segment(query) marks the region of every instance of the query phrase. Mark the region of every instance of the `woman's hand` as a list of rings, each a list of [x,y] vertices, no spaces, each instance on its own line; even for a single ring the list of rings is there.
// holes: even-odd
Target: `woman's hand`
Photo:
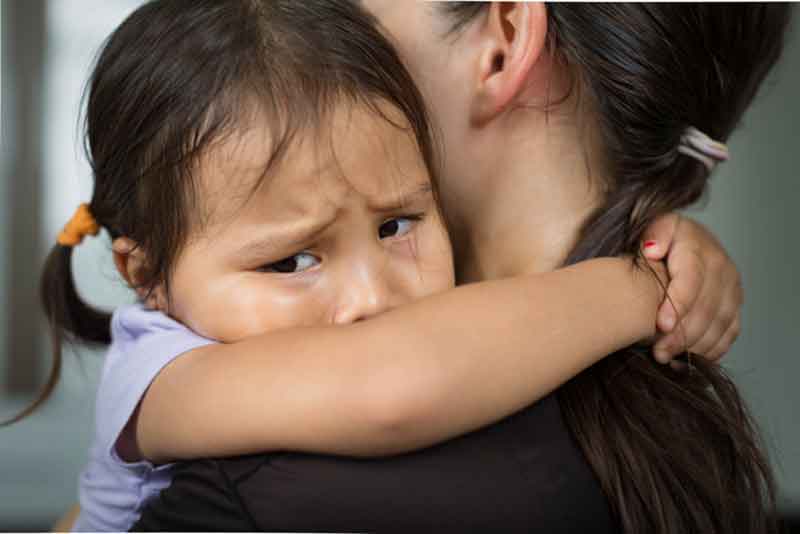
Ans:
[[[645,257],[651,260],[665,259],[671,280],[668,286],[668,297],[658,311],[657,326],[662,335],[654,346],[654,355],[659,362],[666,363],[687,349],[712,361],[719,360],[730,348],[740,332],[740,309],[743,302],[743,291],[738,270],[717,239],[703,225],[674,213],[658,218],[646,231],[642,246]]]

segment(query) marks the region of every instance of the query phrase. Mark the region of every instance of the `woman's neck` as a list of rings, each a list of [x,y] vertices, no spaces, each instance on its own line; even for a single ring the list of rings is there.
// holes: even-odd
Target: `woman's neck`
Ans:
[[[494,151],[484,143],[492,136],[477,136],[476,141],[485,147],[487,156],[500,153],[472,179],[465,181],[464,187],[479,188],[468,196],[481,199],[476,205],[464,207],[472,211],[454,235],[458,280],[463,283],[553,270],[561,265],[575,244],[584,222],[602,202],[606,173],[592,132],[566,117],[537,111],[527,113],[515,109],[516,120],[497,125],[507,129],[508,135],[493,137],[504,140],[503,146]]]

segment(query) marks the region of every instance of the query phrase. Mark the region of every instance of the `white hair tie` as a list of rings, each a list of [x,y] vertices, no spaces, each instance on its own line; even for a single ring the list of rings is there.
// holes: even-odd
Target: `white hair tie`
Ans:
[[[681,137],[678,147],[679,152],[694,158],[704,164],[710,174],[718,162],[729,160],[729,151],[727,146],[720,142],[714,140],[707,135],[696,128],[689,126]]]

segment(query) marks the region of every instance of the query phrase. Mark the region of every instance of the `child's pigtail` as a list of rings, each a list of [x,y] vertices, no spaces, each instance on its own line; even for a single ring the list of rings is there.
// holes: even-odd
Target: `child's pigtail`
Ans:
[[[51,327],[54,342],[59,346],[62,341],[76,341],[92,344],[110,344],[110,314],[96,309],[82,300],[76,289],[71,264],[73,247],[56,244],[47,258],[41,282],[41,297],[43,308]]]
[[[96,235],[100,228],[89,213],[88,206],[83,204],[59,236],[58,243],[53,247],[46,260],[41,280],[41,301],[50,326],[53,354],[53,361],[48,379],[41,393],[30,405],[10,419],[0,422],[0,427],[12,424],[31,414],[49,397],[59,380],[62,360],[61,347],[64,341],[76,341],[89,344],[110,344],[110,314],[97,310],[82,300],[76,289],[71,264],[73,247],[81,242],[84,235]]]

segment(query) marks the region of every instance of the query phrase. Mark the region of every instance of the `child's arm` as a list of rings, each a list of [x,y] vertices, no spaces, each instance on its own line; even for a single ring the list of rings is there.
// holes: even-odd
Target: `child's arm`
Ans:
[[[367,321],[346,326],[288,329],[236,343],[207,346],[178,357],[157,376],[142,401],[134,427],[140,455],[158,463],[171,460],[283,450],[371,456],[405,452],[456,436],[503,418],[537,400],[609,353],[654,334],[656,313],[663,293],[653,275],[633,268],[630,260],[606,258],[589,261],[554,272],[463,286],[398,308]]]

